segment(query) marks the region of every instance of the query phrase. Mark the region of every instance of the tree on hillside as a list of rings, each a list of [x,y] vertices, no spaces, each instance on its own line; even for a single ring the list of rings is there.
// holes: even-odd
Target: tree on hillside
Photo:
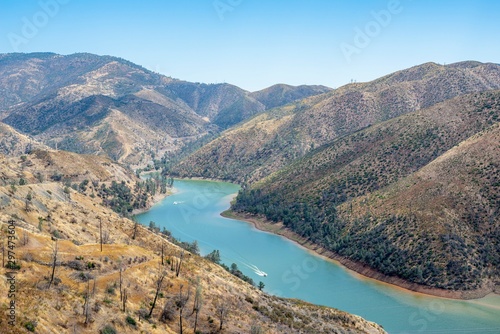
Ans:
[[[150,311],[148,315],[148,318],[150,318],[155,307],[159,293],[162,287],[163,282],[166,276],[166,272],[163,267],[164,266],[160,266],[159,269],[158,276],[156,282],[156,290],[154,299],[151,305]]]
[[[138,221],[136,219],[132,219],[134,220],[134,225],[132,239],[135,240],[137,235],[138,225]]]
[[[55,270],[56,265],[57,261],[58,249],[58,240],[56,239],[54,243],[53,251],[52,256],[52,270],[50,280],[48,286],[48,288],[49,290],[54,280]]]
[[[180,273],[181,268],[184,255],[184,252],[182,251],[180,251],[179,259],[175,266],[176,277],[178,277]]]
[[[176,306],[178,307],[179,311],[179,324],[180,334],[184,333],[183,332],[183,311],[187,303],[190,298],[190,289],[188,285],[186,294],[183,294],[182,289],[183,291],[183,284],[181,284],[179,289],[179,293],[178,298],[176,302]]]
[[[27,212],[31,211],[31,206],[33,197],[31,193],[32,192],[28,192],[25,199],[25,211]]]
[[[205,256],[205,258],[217,264],[220,264],[221,258],[220,259],[220,254],[219,250],[215,250]]]
[[[200,282],[200,278],[198,276],[197,280],[193,306],[193,310],[192,315],[194,312],[195,316],[193,332],[196,333],[197,331],[197,326],[199,313],[203,305],[202,287]]]
[[[230,304],[228,298],[217,298],[215,301],[215,311],[220,323],[219,330],[220,331],[222,331],[224,322],[230,310]]]

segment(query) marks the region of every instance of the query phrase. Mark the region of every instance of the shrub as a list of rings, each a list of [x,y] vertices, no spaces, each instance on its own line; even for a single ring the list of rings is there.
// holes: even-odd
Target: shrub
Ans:
[[[112,326],[111,325],[107,325],[100,330],[100,334],[115,334],[117,333],[116,329]]]
[[[25,322],[24,326],[27,330],[31,332],[35,332],[36,324],[37,326],[36,322],[30,321],[26,323]]]
[[[6,268],[14,270],[19,270],[21,268],[20,264],[17,264],[19,263],[9,261],[6,266]]]
[[[135,318],[134,320],[131,316],[127,316],[126,318],[126,322],[132,326],[134,326],[135,328],[136,324]]]

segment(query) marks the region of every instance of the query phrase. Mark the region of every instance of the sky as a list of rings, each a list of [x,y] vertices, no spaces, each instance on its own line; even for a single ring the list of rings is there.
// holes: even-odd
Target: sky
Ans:
[[[209,83],[231,83],[252,92],[278,83],[294,85],[315,84],[337,88],[352,81],[363,82],[403,69],[430,61],[443,64],[467,60],[500,63],[500,1],[494,0],[463,1],[459,0],[375,0],[369,1],[325,0],[161,0],[1,0],[0,5],[0,53],[21,52],[51,52],[66,54],[81,52],[117,56],[134,62],[156,72],[187,81]]]

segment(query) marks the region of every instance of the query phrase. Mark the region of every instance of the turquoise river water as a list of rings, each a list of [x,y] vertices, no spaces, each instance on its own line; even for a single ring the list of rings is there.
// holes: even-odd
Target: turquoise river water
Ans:
[[[220,213],[229,208],[230,201],[238,191],[239,186],[227,183],[207,181],[176,180],[174,186],[177,192],[151,208],[148,212],[138,215],[138,220],[147,226],[153,220],[159,227],[165,227],[172,232],[173,236],[183,241],[198,241],[202,256],[216,249],[220,250],[222,261],[227,264],[236,263],[240,269],[257,283],[261,281],[265,283],[265,291],[282,297],[297,298],[313,303],[337,308],[363,317],[368,320],[379,323],[390,333],[500,333],[500,296],[492,295],[477,300],[463,301],[440,298],[414,293],[358,275],[333,262],[318,256],[282,237],[257,230],[254,226],[248,223],[221,217]]]

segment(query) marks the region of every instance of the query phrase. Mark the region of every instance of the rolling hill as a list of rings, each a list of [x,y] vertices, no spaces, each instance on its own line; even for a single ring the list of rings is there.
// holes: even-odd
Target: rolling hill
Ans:
[[[170,78],[150,71],[121,58],[88,54],[76,54],[65,56],[50,53],[0,54],[0,120],[21,132],[29,135],[49,146],[81,153],[107,155],[114,160],[134,165],[143,165],[169,151],[179,150],[187,143],[211,133],[216,133],[265,110],[266,106],[248,92],[230,84],[209,84],[192,83]],[[288,103],[294,98],[300,98],[324,92],[326,88],[289,87],[290,94],[273,99],[281,103]]]
[[[461,96],[372,126],[335,140],[241,191],[233,207],[236,211],[254,214],[275,223],[279,222],[302,238],[303,242],[310,242],[346,260],[363,265],[385,275],[382,279],[390,281],[397,279],[427,287],[458,291],[455,296],[467,296],[470,291],[492,292],[499,283],[500,243],[500,209],[499,187],[500,147],[498,143],[500,112],[500,91],[492,91]]]
[[[433,63],[428,63],[394,73],[371,82],[351,84],[321,95],[314,96],[259,114],[247,121],[224,132],[220,136],[191,155],[174,168],[174,172],[181,176],[197,176],[228,180],[242,183],[247,182],[252,183],[276,171],[303,156],[312,149],[359,130],[404,114],[425,108],[457,96],[500,88],[500,66],[495,64],[486,64],[475,62],[463,62],[444,66]]]

